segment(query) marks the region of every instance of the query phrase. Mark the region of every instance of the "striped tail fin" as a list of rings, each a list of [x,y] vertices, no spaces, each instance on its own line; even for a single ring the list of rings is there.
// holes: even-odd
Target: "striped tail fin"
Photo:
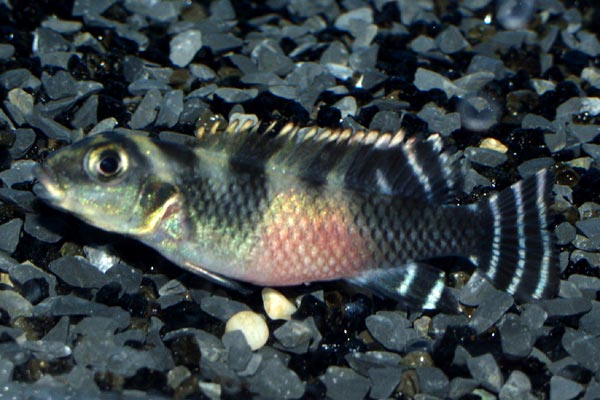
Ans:
[[[476,207],[482,214],[483,235],[476,253],[469,257],[479,266],[479,271],[491,281],[497,289],[508,291],[519,301],[552,297],[557,294],[559,282],[558,258],[553,235],[548,229],[549,221],[549,207],[551,203],[551,193],[554,177],[550,171],[542,170],[505,190],[492,196],[485,202],[479,203]]]

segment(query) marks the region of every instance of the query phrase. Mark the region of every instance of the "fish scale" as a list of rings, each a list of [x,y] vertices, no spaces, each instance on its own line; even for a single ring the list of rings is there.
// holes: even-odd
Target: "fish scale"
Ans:
[[[429,264],[431,259],[450,255],[468,258],[485,278],[522,301],[554,296],[558,288],[558,268],[553,236],[548,228],[553,174],[546,170],[474,204],[462,207],[449,204],[460,185],[462,172],[456,167],[456,155],[443,150],[440,135],[405,137],[404,132],[389,133],[337,130],[235,119],[226,126],[216,124],[198,129],[197,138],[184,145],[154,140],[143,135],[109,133],[92,136],[54,153],[35,173],[42,187],[38,194],[49,203],[103,229],[131,236],[149,245],[176,264],[225,285],[236,286],[231,279],[272,286],[293,285],[314,281],[342,279],[371,289],[376,294],[396,299],[410,308],[458,310],[458,303],[445,283],[446,273]],[[105,171],[102,165],[116,165],[117,169]]]

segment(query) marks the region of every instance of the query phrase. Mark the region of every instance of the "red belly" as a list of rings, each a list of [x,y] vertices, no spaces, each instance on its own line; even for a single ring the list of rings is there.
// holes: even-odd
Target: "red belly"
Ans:
[[[359,232],[348,209],[337,199],[321,199],[291,192],[277,195],[257,232],[258,241],[249,258],[246,268],[247,280],[263,285],[292,285],[311,281],[335,279],[352,276],[369,265],[371,258],[367,244]]]

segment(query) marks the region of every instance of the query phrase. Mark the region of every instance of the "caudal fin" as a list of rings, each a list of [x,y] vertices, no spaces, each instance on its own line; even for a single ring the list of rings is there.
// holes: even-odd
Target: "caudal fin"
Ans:
[[[520,301],[547,298],[557,294],[559,282],[558,258],[554,242],[553,233],[548,230],[549,220],[549,208],[552,196],[551,191],[554,179],[554,174],[547,170],[542,170],[534,175],[516,183],[502,192],[492,195],[488,200],[477,205],[478,211],[482,213],[483,235],[475,254],[471,255],[471,259],[476,263],[480,270],[498,289],[507,291]]]

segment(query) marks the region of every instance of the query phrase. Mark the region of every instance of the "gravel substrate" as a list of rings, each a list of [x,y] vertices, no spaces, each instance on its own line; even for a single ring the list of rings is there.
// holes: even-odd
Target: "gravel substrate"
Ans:
[[[128,0],[20,1],[0,0],[0,357],[0,399],[234,398],[429,399],[600,399],[600,74],[599,7],[596,0],[463,0],[346,0],[192,1]],[[338,282],[280,289],[268,295],[249,285],[244,293],[217,287],[174,266],[139,243],[97,230],[36,201],[32,169],[54,150],[94,132],[142,130],[169,140],[182,139],[173,132],[191,135],[198,125],[232,117],[291,121],[307,125],[441,133],[447,146],[456,150],[465,166],[464,191],[455,202],[468,203],[548,167],[557,173],[554,228],[560,248],[562,279],[558,298],[522,305],[477,276],[468,263],[449,259],[463,314],[409,312],[397,308],[396,304]]]

